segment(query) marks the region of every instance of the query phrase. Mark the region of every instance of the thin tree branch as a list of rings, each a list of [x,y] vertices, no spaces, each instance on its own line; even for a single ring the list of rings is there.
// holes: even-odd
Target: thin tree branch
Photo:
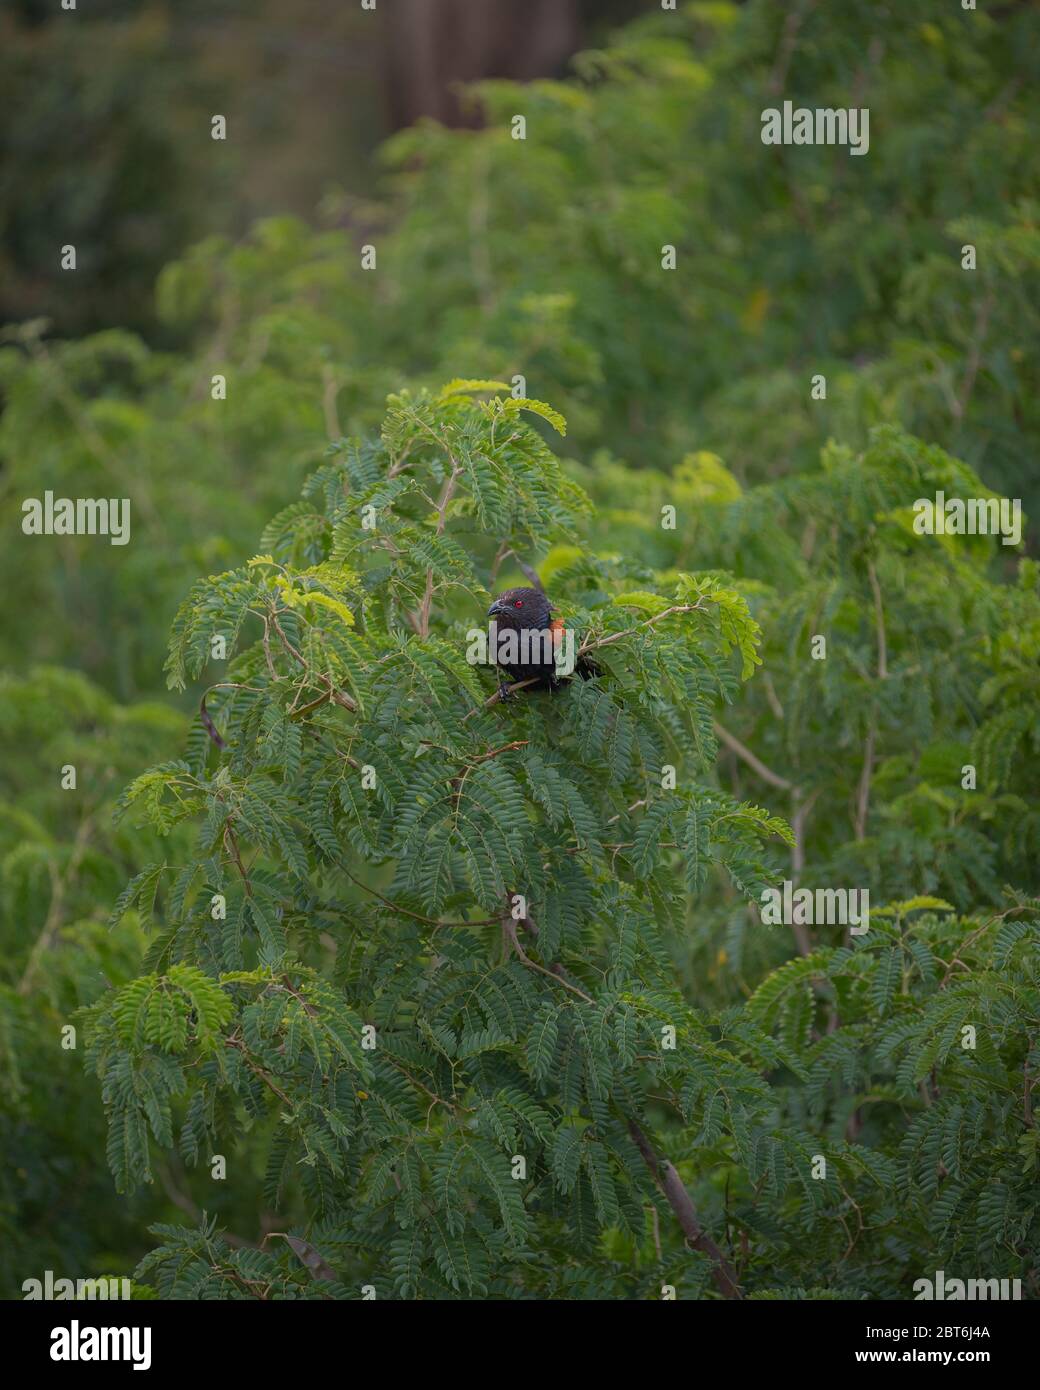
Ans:
[[[231,1036],[225,1039],[225,1045],[238,1049],[243,1055],[243,1059],[246,1065],[271,1091],[279,1097],[291,1112],[294,1108],[293,1103],[286,1094],[273,1080],[266,1071],[253,1062],[245,1043],[241,1039]]]
[[[18,994],[24,997],[29,993],[33,977],[43,957],[49,949],[62,921],[67,888],[76,873],[88,847],[90,834],[93,827],[93,813],[84,816],[78,828],[69,858],[63,873],[59,874],[52,861],[48,865],[51,884],[51,897],[45,921],[28,957],[24,971],[17,988]]]
[[[219,750],[224,750],[227,746],[226,742],[220,734],[207,710],[206,701],[206,692],[200,698],[200,717],[208,735]]]
[[[359,887],[381,901],[396,914],[406,916],[436,928],[451,927],[462,928],[496,924],[499,918],[482,919],[475,921],[439,921],[414,912],[397,904],[357,878],[356,878],[342,863],[339,868]],[[342,915],[346,914],[346,910],[325,903],[324,910],[335,912]]]
[[[858,787],[854,825],[855,839],[859,842],[865,839],[869,812],[870,793],[877,733],[877,714],[873,711],[864,748],[864,758]],[[877,675],[880,682],[888,678],[886,629],[885,625],[882,595],[873,560],[868,560],[867,567],[868,577],[872,591],[874,603],[877,650]]]
[[[523,965],[555,980],[587,1003],[594,1004],[594,999],[567,979],[560,971],[546,967],[534,961],[528,956],[519,942],[517,932],[518,922],[509,914],[502,918],[502,925],[518,957]]]
[[[717,721],[714,725],[715,733],[724,744],[769,784],[781,789],[791,791],[797,790],[793,783],[769,768],[749,749]]]
[[[878,655],[877,666],[877,674],[879,679],[884,680],[888,678],[887,655],[887,642],[882,595],[873,560],[869,560],[867,566],[869,580],[873,594],[875,615]]]
[[[625,1116],[629,1130],[647,1166],[676,1215],[688,1243],[706,1254],[712,1262],[713,1277],[724,1297],[738,1299],[742,1297],[731,1265],[713,1240],[701,1228],[691,1199],[677,1172],[668,1160],[658,1160],[646,1136],[633,1118]],[[552,977],[590,1004],[596,1002],[570,982],[559,965],[555,964],[548,968],[532,962],[518,942],[517,927],[522,924],[536,940],[539,934],[536,924],[528,913],[518,924],[510,915],[503,918],[503,926],[522,963]]]
[[[742,1297],[735,1272],[730,1262],[713,1240],[700,1225],[693,1202],[675,1167],[666,1159],[658,1158],[646,1135],[633,1118],[627,1118],[628,1129],[647,1167],[675,1214],[688,1245],[707,1255],[712,1265],[712,1276],[722,1296],[727,1299],[738,1300]]]
[[[962,420],[971,397],[981,363],[982,351],[988,331],[989,320],[994,300],[992,288],[980,302],[976,312],[975,323],[963,381],[960,389],[952,404],[952,412],[958,423]]]
[[[864,757],[857,791],[856,808],[854,820],[854,834],[857,842],[863,841],[866,836],[866,827],[869,814],[869,804],[876,735],[876,726],[872,719],[867,735],[864,747]]]
[[[701,612],[705,611],[699,599],[694,605],[674,605],[633,627],[597,640],[584,643],[579,649],[577,654],[579,658],[588,653],[609,645],[645,628],[650,627],[672,615],[697,611]]]

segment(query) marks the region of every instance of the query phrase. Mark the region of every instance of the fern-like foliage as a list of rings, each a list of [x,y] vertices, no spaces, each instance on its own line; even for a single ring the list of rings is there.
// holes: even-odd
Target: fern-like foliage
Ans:
[[[1016,1271],[1033,1230],[1015,1206],[1022,1184],[1006,1167],[1017,1069],[1034,1065],[1021,1031],[1036,1006],[1033,905],[1015,904],[998,930],[971,924],[973,952],[993,951],[1008,973],[965,978],[949,903],[921,897],[877,914],[866,944],[821,944],[767,976],[744,1006],[711,1011],[690,1003],[677,970],[690,911],[709,891],[753,910],[797,846],[787,819],[719,785],[715,714],[758,663],[762,633],[745,594],[718,573],[654,573],[583,552],[577,527],[590,508],[526,416],[563,426],[549,406],[501,399],[497,382],[456,381],[439,393],[391,396],[380,440],[338,445],[246,566],[197,585],[176,618],[169,670],[174,684],[200,676],[216,633],[239,640],[225,670],[207,668],[206,712],[218,737],[137,778],[120,809],[164,834],[194,826],[194,855],[143,869],[115,907],[156,913],[149,968],[89,1011],[90,1055],[110,1117],[109,1161],[121,1190],[147,1181],[174,1146],[189,1168],[228,1152],[243,1123],[266,1134],[266,1201],[291,1233],[276,1250],[232,1247],[206,1219],[195,1230],[165,1229],[139,1274],[173,1297],[658,1297],[664,1284],[686,1296],[774,1289],[778,1251],[794,1287],[878,1291],[892,1244],[913,1237],[958,1257],[965,1248],[953,1215],[970,1210],[970,1238]],[[470,658],[490,590],[552,546],[570,548],[552,578],[553,602],[598,673],[553,692],[497,695],[498,675]],[[702,1221],[725,1245],[723,1253],[687,1243],[661,1180],[666,1159],[697,1192]],[[957,1031],[968,1022],[986,1039],[969,1057]],[[998,1189],[981,1182],[988,1161],[1000,1164]]]

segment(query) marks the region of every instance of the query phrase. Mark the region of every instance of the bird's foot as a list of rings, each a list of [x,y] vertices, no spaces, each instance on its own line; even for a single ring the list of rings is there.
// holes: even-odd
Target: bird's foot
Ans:
[[[509,682],[502,682],[498,688],[498,695],[500,700],[504,702],[512,699],[512,684]]]

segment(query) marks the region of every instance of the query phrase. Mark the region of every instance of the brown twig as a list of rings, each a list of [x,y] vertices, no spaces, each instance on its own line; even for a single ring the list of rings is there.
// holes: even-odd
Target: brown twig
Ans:
[[[245,1043],[241,1039],[231,1036],[225,1039],[225,1045],[236,1048],[242,1052],[244,1061],[248,1068],[275,1094],[280,1098],[290,1111],[294,1108],[293,1103],[285,1092],[281,1090],[266,1071],[253,1062]]]
[[[796,886],[804,865],[804,831],[806,819],[820,794],[820,789],[816,788],[803,799],[796,802],[792,815],[791,826],[795,842],[791,852],[791,864],[792,880]],[[799,955],[806,956],[811,954],[813,947],[812,938],[805,924],[794,920],[791,925]]]
[[[341,384],[330,364],[325,364],[322,371],[323,383],[322,404],[326,430],[329,440],[333,442],[341,438],[343,432],[340,424],[336,401]]]
[[[540,677],[533,677],[528,679],[508,685],[504,685],[484,701],[483,705],[477,707],[464,716],[461,722],[465,723],[472,717],[484,709],[488,709],[517,691],[538,683]]]
[[[518,922],[510,914],[502,918],[502,926],[518,957],[523,965],[555,980],[587,1003],[594,1004],[594,999],[567,979],[564,975],[557,970],[546,967],[534,961],[528,956],[519,942],[517,931]]]
[[[243,863],[236,835],[231,825],[230,816],[225,822],[223,833],[223,842],[238,871],[243,882],[246,895],[252,897],[253,893],[251,883]]]
[[[378,899],[395,912],[436,928],[453,927],[463,928],[496,924],[499,918],[482,919],[475,921],[439,921],[414,912],[397,904],[357,878],[344,866],[340,865],[341,870],[360,888]],[[343,914],[346,910],[323,904],[325,910]]]
[[[877,732],[877,722],[876,713],[872,713],[864,749],[864,758],[858,787],[854,823],[854,834],[857,842],[865,840],[869,811],[869,805]],[[877,647],[877,678],[881,681],[888,679],[887,652],[887,642],[882,595],[873,560],[867,560],[867,572],[873,596]]]
[[[202,1211],[187,1194],[183,1192],[176,1186],[171,1173],[165,1163],[161,1162],[155,1166],[161,1183],[170,1201],[197,1223],[202,1220]],[[239,1236],[233,1232],[223,1229],[220,1234],[223,1241],[232,1248],[247,1249],[256,1249],[261,1248],[258,1243]]]
[[[715,733],[724,744],[768,783],[783,790],[793,791],[797,789],[792,782],[767,767],[756,755],[720,724],[716,721],[714,725]]]
[[[706,611],[699,600],[695,604],[683,605],[673,605],[659,613],[633,627],[597,640],[584,643],[577,652],[578,658],[592,651],[598,650],[646,628],[650,627],[672,615],[697,611],[702,612]]]
[[[887,642],[882,595],[873,560],[868,560],[867,566],[868,576],[872,591],[874,604],[878,654],[877,663],[877,674],[880,681],[888,678],[887,655]]]
[[[807,12],[813,8],[814,0],[809,0],[804,6],[789,11],[785,17],[776,57],[768,86],[769,92],[774,96],[782,92],[795,47],[799,30]]]
[[[980,302],[976,311],[975,323],[963,381],[959,392],[952,403],[952,413],[959,423],[962,419],[970,400],[981,363],[982,352],[988,330],[989,320],[994,300],[993,290],[990,290]]]
[[[228,746],[217,729],[207,709],[205,692],[200,699],[200,717],[208,735],[218,749],[223,750]]]
[[[869,804],[876,735],[876,726],[872,720],[865,742],[863,762],[857,791],[856,808],[854,819],[854,835],[857,842],[863,841],[866,836],[866,828],[869,812]]]
[[[32,979],[43,957],[49,949],[62,921],[66,894],[69,884],[74,877],[87,850],[91,831],[93,827],[93,814],[84,815],[78,828],[69,858],[63,873],[59,874],[52,861],[48,865],[51,887],[51,897],[46,918],[43,926],[29,954],[24,971],[17,987],[18,994],[24,997],[29,993]]]
[[[660,1159],[655,1153],[646,1135],[633,1118],[627,1118],[628,1129],[644,1162],[676,1216],[688,1245],[707,1255],[712,1265],[712,1276],[722,1296],[727,1299],[740,1300],[742,1296],[733,1266],[713,1240],[701,1227],[692,1200],[675,1167],[666,1159]]]
[[[741,1294],[731,1265],[712,1239],[700,1227],[693,1204],[677,1172],[668,1160],[658,1160],[645,1134],[632,1118],[626,1117],[629,1130],[645,1162],[679,1220],[687,1242],[707,1255],[712,1262],[713,1278],[725,1298],[741,1298]],[[551,977],[592,1005],[595,1001],[569,981],[559,964],[544,967],[530,960],[518,940],[517,927],[521,924],[536,940],[539,935],[538,927],[528,912],[518,923],[510,914],[502,919],[503,929],[523,964]]]
[[[356,713],[358,709],[357,703],[338,688],[326,673],[315,673],[315,679],[325,686],[329,697],[332,701],[351,712]],[[289,640],[279,622],[277,614],[272,611],[271,620],[284,648],[305,670],[309,671],[308,663],[299,651]]]
[[[1018,904],[1001,913],[992,915],[973,932],[957,947],[957,951],[964,951],[995,923],[1019,911],[1028,911],[1032,910],[1030,906],[1025,904]],[[939,985],[939,989],[945,989],[952,977],[954,966],[959,964],[966,969],[970,968],[955,954],[949,963],[946,971]]]

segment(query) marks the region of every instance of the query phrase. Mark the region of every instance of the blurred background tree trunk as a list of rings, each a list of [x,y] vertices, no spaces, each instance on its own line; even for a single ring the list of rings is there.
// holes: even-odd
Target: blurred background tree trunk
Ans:
[[[461,105],[456,84],[488,77],[504,77],[522,81],[561,73],[580,42],[581,27],[580,0],[432,0],[396,0],[388,14],[385,57],[388,116],[393,129],[403,127],[426,115],[448,125],[476,124],[476,114]]]
[[[94,0],[65,12],[55,0],[0,0],[0,88],[9,98],[0,143],[0,323],[44,316],[59,336],[80,334],[118,323],[158,342],[153,289],[159,269],[207,234],[244,235],[259,218],[286,213],[341,224],[336,198],[370,199],[379,188],[372,153],[388,134],[425,115],[448,125],[478,125],[480,112],[460,99],[460,84],[496,77],[525,80],[563,76],[575,51],[600,43],[611,28],[659,6],[659,0],[378,0],[376,10],[363,10],[357,0]],[[77,247],[76,292],[60,268],[56,246]],[[227,117],[227,141],[210,139],[211,116]]]

